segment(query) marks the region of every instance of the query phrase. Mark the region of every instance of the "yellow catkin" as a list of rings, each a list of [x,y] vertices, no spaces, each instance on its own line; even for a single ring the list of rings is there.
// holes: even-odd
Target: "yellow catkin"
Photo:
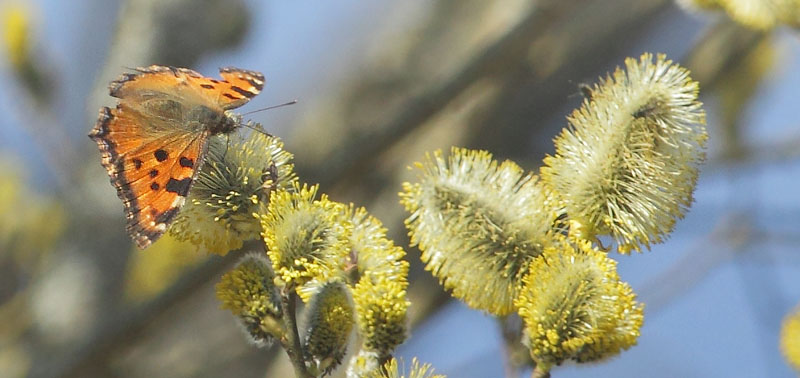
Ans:
[[[786,316],[783,323],[780,335],[780,344],[781,350],[788,363],[800,374],[800,306],[799,306]]]
[[[546,369],[569,359],[579,362],[595,361],[617,354],[621,351],[635,345],[643,319],[643,306],[635,301],[635,295],[627,284],[618,279],[615,262],[583,240],[570,240],[560,236],[554,243],[546,247],[542,255],[531,264],[529,273],[524,279],[520,295],[515,302],[519,309],[519,314],[524,321],[531,355],[539,367]]]
[[[170,233],[178,239],[204,246],[210,252],[223,255],[232,250],[241,248],[245,241],[257,239],[261,231],[259,220],[252,215],[267,208],[271,194],[274,190],[291,188],[296,180],[291,161],[292,155],[284,150],[282,141],[276,137],[252,130],[247,137],[238,132],[227,136],[214,136],[210,141],[206,160],[198,175],[185,204],[170,228]],[[259,130],[260,125],[249,125]]]
[[[349,337],[353,327],[353,307],[348,296],[346,286],[340,282],[330,282],[321,288],[312,298],[306,311],[306,317],[305,326],[307,330],[304,342],[304,350],[315,364],[317,370],[327,374],[340,364],[344,356]]]
[[[362,349],[377,352],[380,359],[388,357],[393,350],[407,338],[407,313],[410,303],[407,298],[406,291],[408,284],[407,278],[409,266],[408,262],[404,261],[405,251],[391,242],[386,236],[386,230],[377,219],[369,215],[364,208],[350,209],[353,231],[351,238],[352,249],[351,258],[355,259],[354,273],[349,276],[356,278],[352,290],[358,328],[362,341]]]
[[[584,237],[591,239],[601,235],[610,235],[616,241],[619,252],[640,251],[662,241],[672,231],[676,219],[682,218],[691,203],[698,173],[698,165],[705,159],[704,149],[707,136],[705,129],[705,113],[697,99],[699,84],[690,78],[687,70],[659,55],[644,54],[638,59],[625,59],[625,69],[619,69],[592,88],[592,96],[568,117],[569,124],[555,140],[556,154],[545,158],[541,171],[542,180],[562,202],[570,223],[578,227]]]
[[[274,338],[282,338],[283,328],[281,321],[281,313],[280,300],[273,282],[273,274],[269,267],[270,263],[262,253],[251,253],[243,257],[235,268],[224,274],[221,280],[216,286],[216,296],[221,303],[221,307],[231,311],[241,323],[242,327],[250,338],[251,342],[258,346],[268,346]]]
[[[305,302],[314,291],[302,290],[302,286],[312,281],[325,282],[328,278],[341,274],[350,248],[349,238],[352,230],[352,225],[347,217],[347,207],[342,204],[330,201],[324,193],[317,199],[318,186],[294,186],[293,191],[281,190],[273,193],[267,212],[259,215],[262,228],[262,236],[268,248],[267,252],[277,276],[284,284],[298,288],[298,293]]]
[[[406,222],[412,245],[418,245],[422,253],[421,258],[427,268],[455,296],[471,307],[497,315],[506,315],[514,310],[513,302],[519,282],[530,262],[541,253],[541,248],[558,216],[548,191],[539,184],[536,176],[526,173],[515,163],[509,161],[498,163],[488,152],[454,148],[446,159],[439,150],[417,165],[420,172],[417,183],[404,183],[401,201],[410,215]]]

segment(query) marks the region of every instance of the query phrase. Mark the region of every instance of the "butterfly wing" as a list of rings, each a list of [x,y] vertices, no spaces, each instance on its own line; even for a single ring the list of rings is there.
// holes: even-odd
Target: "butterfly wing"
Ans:
[[[103,108],[90,136],[98,145],[102,154],[102,162],[125,207],[128,231],[139,247],[145,248],[164,233],[182,206],[204,158],[210,133],[230,129],[211,124],[210,121],[221,122],[229,118],[224,111],[243,105],[263,89],[264,79],[260,73],[233,68],[220,69],[222,80],[207,78],[190,69],[155,66],[136,69],[137,73],[126,73],[109,85],[110,94],[120,99],[116,109]]]
[[[265,82],[264,76],[258,72],[245,70],[233,67],[225,67],[220,69],[220,74],[223,80],[220,92],[217,100],[225,110],[236,108],[241,106],[260,93]]]
[[[89,136],[97,142],[102,154],[102,162],[125,207],[128,232],[140,248],[146,248],[163,234],[182,206],[204,157],[208,132],[194,133],[182,132],[178,129],[170,133],[153,133],[152,128],[142,127],[142,121],[158,124],[165,122],[121,103],[116,109],[102,108],[97,123]]]
[[[260,93],[265,82],[264,76],[258,72],[231,67],[225,67],[220,69],[221,80],[205,77],[195,71],[188,69],[153,65],[145,68],[136,68],[137,73],[128,73],[111,83],[110,94],[115,97],[135,100],[142,99],[148,95],[148,88],[167,88],[173,86],[172,91],[176,96],[188,102],[212,104],[218,109],[225,110],[233,109],[241,106]]]

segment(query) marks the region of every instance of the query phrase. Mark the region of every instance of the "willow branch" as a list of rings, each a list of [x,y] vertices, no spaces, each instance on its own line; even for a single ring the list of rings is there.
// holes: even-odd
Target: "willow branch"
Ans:
[[[532,372],[531,377],[534,378],[549,378],[551,377],[550,372],[549,370],[540,369],[540,368],[537,364],[537,366]]]
[[[529,46],[535,36],[542,35],[557,22],[580,6],[582,1],[571,1],[539,1],[532,11],[507,33],[499,38],[449,79],[427,90],[405,106],[402,112],[379,127],[359,128],[376,130],[375,132],[355,135],[348,139],[347,146],[333,150],[332,156],[325,160],[326,164],[321,168],[308,167],[309,176],[317,179],[323,187],[329,187],[332,183],[348,180],[363,170],[365,164],[371,164],[376,160],[372,157],[377,156],[430,119],[440,111],[451,101],[480,79],[501,74],[508,69],[507,62],[516,61],[526,54],[525,46]]]
[[[282,315],[286,331],[284,334],[285,339],[281,341],[291,362],[295,372],[296,377],[301,378],[314,378],[308,371],[303,355],[303,351],[299,336],[296,318],[296,300],[291,289],[284,288],[281,293],[281,299]]]

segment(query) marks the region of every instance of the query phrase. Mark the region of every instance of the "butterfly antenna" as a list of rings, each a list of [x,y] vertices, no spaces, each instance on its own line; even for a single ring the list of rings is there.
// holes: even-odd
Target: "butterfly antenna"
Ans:
[[[242,114],[241,116],[249,115],[254,113],[286,106],[295,104],[299,101],[296,99],[282,104],[271,106],[265,108],[259,109]],[[249,128],[254,131],[264,134],[264,135],[272,137],[273,136],[259,127],[254,127],[247,123],[240,124],[245,127]]]
[[[264,108],[244,113],[241,115],[243,116],[263,111],[277,108],[295,104],[299,101],[296,99],[282,104],[271,106]]]
[[[241,123],[241,126],[246,127],[256,132],[258,132],[264,135],[269,137],[273,137],[273,135],[267,132],[260,127],[258,127],[252,126],[249,122],[247,123]]]

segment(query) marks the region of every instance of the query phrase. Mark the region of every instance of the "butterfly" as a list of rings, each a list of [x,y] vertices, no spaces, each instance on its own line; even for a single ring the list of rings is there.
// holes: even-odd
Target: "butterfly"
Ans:
[[[125,73],[109,84],[110,95],[119,99],[115,109],[104,107],[100,109],[98,119],[89,136],[99,147],[103,165],[124,206],[127,222],[126,230],[137,245],[143,249],[163,235],[181,208],[205,158],[210,136],[231,132],[241,125],[241,117],[229,111],[241,106],[261,92],[265,78],[261,73],[230,67],[220,69],[221,80],[206,77],[190,69],[153,65],[145,68],[136,68],[134,73]]]

